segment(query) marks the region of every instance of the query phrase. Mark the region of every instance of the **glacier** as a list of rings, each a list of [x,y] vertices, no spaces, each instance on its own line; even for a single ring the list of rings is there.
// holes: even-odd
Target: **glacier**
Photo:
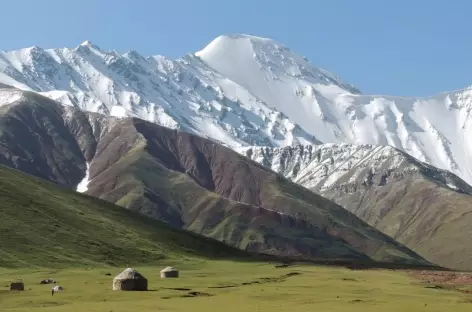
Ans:
[[[176,60],[171,60],[164,56],[142,56],[134,50],[121,55],[115,51],[104,51],[88,40],[75,48],[46,49],[31,47],[16,51],[0,52],[0,83],[39,93],[65,104],[85,110],[118,117],[138,117],[171,128],[189,132],[212,139],[233,149],[239,150],[253,146],[266,146],[271,148],[328,143],[334,148],[343,144],[389,146],[399,149],[426,163],[452,172],[472,185],[472,139],[467,137],[472,134],[472,87],[422,98],[376,95],[365,95],[354,86],[325,70],[315,67],[306,59],[282,44],[270,39],[241,34],[219,36],[198,52],[188,54]]]

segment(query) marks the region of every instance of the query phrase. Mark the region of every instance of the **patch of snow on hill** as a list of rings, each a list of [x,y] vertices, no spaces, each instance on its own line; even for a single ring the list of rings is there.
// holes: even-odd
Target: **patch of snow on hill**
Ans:
[[[86,192],[88,189],[89,178],[90,172],[90,165],[88,162],[86,165],[86,170],[84,178],[79,183],[77,186],[76,191],[82,193]]]
[[[17,90],[7,89],[2,89],[0,86],[0,107],[3,106],[11,104],[23,98],[22,92]]]

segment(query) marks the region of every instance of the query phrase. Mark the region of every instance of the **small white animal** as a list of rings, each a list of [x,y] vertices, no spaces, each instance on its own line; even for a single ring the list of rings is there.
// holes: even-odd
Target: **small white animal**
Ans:
[[[55,292],[60,292],[64,291],[64,288],[61,286],[55,286],[53,287],[52,288],[52,296],[53,296]]]

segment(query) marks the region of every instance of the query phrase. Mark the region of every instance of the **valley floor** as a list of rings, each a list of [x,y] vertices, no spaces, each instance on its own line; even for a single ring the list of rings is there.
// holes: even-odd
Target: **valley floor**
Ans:
[[[228,261],[200,261],[202,262],[174,264],[180,271],[181,277],[177,279],[160,279],[159,274],[162,265],[151,267],[135,267],[138,271],[148,278],[150,292],[116,292],[111,290],[112,280],[123,268],[68,269],[64,270],[32,269],[12,270],[0,269],[0,311],[19,312],[48,311],[52,312],[67,311],[107,312],[148,311],[272,311],[363,311],[416,311],[470,311],[472,307],[472,295],[464,292],[436,287],[423,283],[412,274],[402,271],[372,270],[353,270],[331,267],[300,265],[277,269],[273,264],[247,263]],[[39,285],[40,280],[53,277],[66,290],[51,297],[51,285]],[[25,292],[9,292],[9,282],[21,278],[25,283]],[[111,272],[111,276],[104,275]]]

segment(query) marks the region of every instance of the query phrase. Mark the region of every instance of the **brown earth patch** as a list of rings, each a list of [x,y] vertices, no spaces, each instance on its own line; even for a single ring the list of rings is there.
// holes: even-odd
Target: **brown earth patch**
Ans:
[[[426,284],[449,286],[457,286],[472,285],[472,273],[466,272],[437,271],[414,271],[410,273],[410,274],[421,281]]]
[[[466,294],[472,294],[472,273],[468,272],[437,271],[410,271],[411,276],[419,280],[423,283],[425,288],[435,290],[444,290],[455,291]],[[471,302],[472,304],[472,299],[468,298],[467,297],[466,302]]]

